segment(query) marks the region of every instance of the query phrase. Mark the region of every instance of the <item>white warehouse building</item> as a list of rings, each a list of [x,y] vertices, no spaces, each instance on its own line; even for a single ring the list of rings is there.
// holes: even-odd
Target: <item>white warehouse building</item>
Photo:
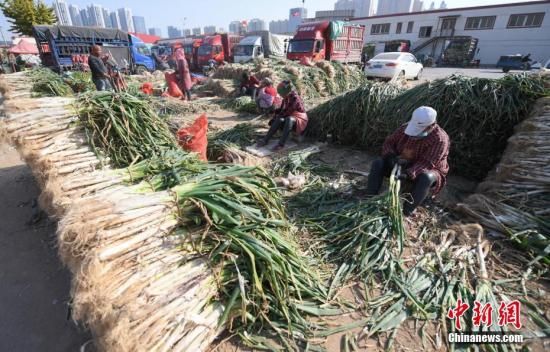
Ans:
[[[384,43],[395,41],[402,41],[410,43],[410,51],[419,56],[431,56],[437,61],[450,40],[470,37],[478,40],[474,58],[480,61],[481,65],[495,65],[501,55],[525,54],[531,53],[531,59],[545,63],[550,57],[550,0],[505,4],[414,12],[358,18],[350,20],[354,23],[366,26],[365,44],[375,44],[377,53],[384,50]]]

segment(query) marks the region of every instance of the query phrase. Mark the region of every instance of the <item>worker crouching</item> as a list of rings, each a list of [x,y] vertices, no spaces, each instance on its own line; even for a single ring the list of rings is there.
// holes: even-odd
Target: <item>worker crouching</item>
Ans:
[[[298,136],[302,136],[308,122],[308,117],[305,111],[303,100],[292,87],[292,83],[289,81],[283,81],[277,86],[277,91],[283,100],[280,108],[276,110],[273,119],[269,122],[270,128],[266,136],[256,144],[259,148],[268,144],[270,140],[278,130],[282,130],[282,134],[277,145],[273,148],[275,151],[283,149],[290,134],[293,130]]]
[[[412,201],[405,202],[403,212],[405,216],[410,216],[415,210],[428,196],[432,190],[435,196],[445,185],[449,168],[447,159],[449,154],[450,142],[448,135],[437,123],[437,113],[432,107],[420,107],[414,111],[410,121],[399,128],[384,141],[382,157],[375,160],[372,164],[368,180],[367,194],[372,195],[378,194],[382,185],[384,177],[388,177],[396,164],[400,164],[402,171],[398,178],[402,181],[409,181],[413,182]]]

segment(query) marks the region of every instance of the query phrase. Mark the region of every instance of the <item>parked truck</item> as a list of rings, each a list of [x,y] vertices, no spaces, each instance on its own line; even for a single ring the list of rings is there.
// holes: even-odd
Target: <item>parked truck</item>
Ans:
[[[255,32],[249,32],[247,37],[241,40],[238,45],[234,47],[234,62],[238,63],[251,61],[257,58],[263,57],[267,58],[272,57],[279,57],[284,58],[286,55],[287,49],[291,36],[273,34],[268,31],[259,31]]]
[[[232,62],[233,60],[233,48],[242,40],[242,36],[231,34],[217,34],[209,36],[205,36],[198,48],[198,63],[199,67],[208,65],[209,61],[213,60],[220,64],[225,61]]]
[[[287,58],[291,60],[301,60],[305,58],[309,58],[313,61],[326,60],[350,63],[360,63],[365,31],[365,27],[361,25],[357,25],[346,22],[338,21],[323,21],[319,22],[306,23],[299,26],[295,35],[289,44],[288,49]]]
[[[59,72],[73,68],[76,61],[88,56],[92,45],[101,45],[104,53],[110,54],[119,67],[135,73],[142,73],[146,71],[155,71],[155,62],[151,55],[150,47],[137,37],[120,30],[99,28],[53,25],[38,25],[33,27],[33,35],[36,40],[43,65],[51,68]]]

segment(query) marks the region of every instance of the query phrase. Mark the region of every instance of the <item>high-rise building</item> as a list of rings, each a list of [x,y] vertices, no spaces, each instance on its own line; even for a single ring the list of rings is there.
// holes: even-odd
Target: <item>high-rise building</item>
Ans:
[[[418,12],[423,11],[423,5],[424,7],[423,1],[419,0],[414,0],[412,7],[412,12]]]
[[[412,0],[380,0],[378,3],[378,7],[375,15],[382,15],[400,13],[407,13],[411,11],[412,5]]]
[[[111,21],[112,28],[119,29],[121,29],[121,26],[117,11],[112,11],[109,16]]]
[[[192,34],[196,36],[198,36],[202,34],[202,30],[201,27],[197,27],[192,29]]]
[[[114,28],[113,25],[110,15],[110,13],[108,9],[103,8],[102,12],[105,25],[106,28]]]
[[[142,16],[133,16],[132,19],[133,19],[134,31],[138,33],[142,33],[146,34],[147,33],[147,29],[145,21],[145,18]]]
[[[155,36],[162,37],[162,33],[161,28],[149,28],[149,32],[148,30],[149,35],[153,35]]]
[[[334,8],[334,10],[355,10],[355,8],[356,2],[353,0],[339,0],[335,3]]]
[[[89,26],[104,28],[105,28],[105,22],[103,16],[103,7],[100,5],[93,4],[89,6],[88,7],[88,14]]]
[[[54,0],[53,3],[54,11],[56,15],[57,19],[57,23],[61,25],[72,25],[72,21],[67,4],[64,0]]]
[[[168,38],[174,38],[181,37],[182,35],[182,31],[179,29],[173,26],[168,26],[167,29],[168,34]]]
[[[265,21],[261,19],[255,18],[253,19],[252,19],[248,22],[248,26],[247,30],[250,32],[255,31],[262,31],[267,30],[267,26]]]
[[[279,20],[277,21],[271,21],[269,24],[269,31],[276,34],[288,34],[289,32],[289,21],[287,20]]]
[[[217,29],[216,31],[216,26],[205,26],[203,30],[205,35],[212,34],[216,33]]]
[[[377,5],[379,0],[354,0],[358,3],[356,11],[357,13],[356,17],[365,17],[374,16],[376,13]]]
[[[245,31],[245,27],[242,21],[232,21],[229,25],[229,33],[240,34],[244,33]]]
[[[430,5],[429,10],[435,10],[435,1],[432,1]]]
[[[188,37],[192,35],[192,33],[191,29],[183,29],[182,31],[182,35],[186,37]]]
[[[118,15],[120,23],[120,29],[127,32],[135,32],[134,28],[131,9],[127,8],[122,8],[118,9]]]
[[[355,9],[337,9],[339,10],[316,11],[314,19],[308,19],[308,21],[347,21],[350,19],[355,17]]]
[[[79,11],[81,12],[80,13],[83,27],[84,26],[90,26],[90,22],[89,15],[87,9],[83,9]]]
[[[440,9],[447,9],[447,2],[446,4],[445,0],[443,0],[440,5],[439,8]]]
[[[70,6],[69,4],[69,12],[73,26],[83,26],[83,23],[79,7],[71,4]]]
[[[288,32],[292,33],[296,31],[297,27],[303,22],[303,19],[307,18],[307,9],[303,8],[294,8],[290,9],[289,14],[289,18],[287,32]]]
[[[376,0],[338,0],[334,6],[334,10],[354,10],[354,17],[366,17],[374,15],[376,7]]]

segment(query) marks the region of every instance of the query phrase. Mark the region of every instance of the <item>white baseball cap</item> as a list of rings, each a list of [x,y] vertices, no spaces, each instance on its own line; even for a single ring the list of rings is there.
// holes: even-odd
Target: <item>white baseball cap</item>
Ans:
[[[437,112],[432,107],[423,106],[418,108],[413,112],[412,117],[408,124],[405,130],[405,134],[409,136],[415,137],[420,135],[428,127],[436,123],[437,116]]]

